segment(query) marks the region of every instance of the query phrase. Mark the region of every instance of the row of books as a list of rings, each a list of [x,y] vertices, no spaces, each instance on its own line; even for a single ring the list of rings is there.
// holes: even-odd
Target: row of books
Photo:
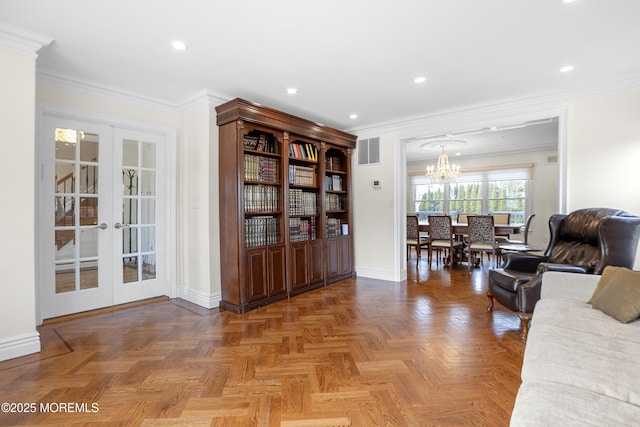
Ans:
[[[272,153],[277,153],[278,142],[276,137],[272,134],[256,131],[252,131],[243,137],[243,142],[244,148],[254,150]]]
[[[325,176],[325,188],[326,190],[337,191],[341,191],[343,190],[342,183],[342,176],[338,175],[329,175]]]
[[[298,159],[306,160],[310,161],[317,162],[318,158],[318,150],[314,145],[309,143],[299,142],[294,141],[294,142],[290,144],[290,157]]]
[[[342,220],[338,218],[334,218],[326,217],[326,228],[327,226],[326,235],[328,237],[337,237],[343,235],[343,229],[347,228],[342,226],[347,224],[342,221]]]
[[[264,182],[271,182],[275,183],[279,182],[280,168],[280,160],[275,158],[270,158],[247,154],[244,155],[244,179],[246,180]]]
[[[255,185],[244,185],[244,208],[245,212],[272,212],[279,211],[280,200],[280,187],[275,186]]]
[[[345,209],[344,204],[344,196],[340,194],[325,194],[325,209],[328,211],[337,211]]]
[[[325,158],[325,166],[326,170],[340,171],[344,171],[344,166],[342,158],[338,157],[328,156],[326,157]]]
[[[297,242],[301,241],[314,240],[317,238],[317,234],[316,219],[313,217],[308,219],[296,218],[290,218],[290,228],[289,226],[290,240],[292,242]]]
[[[301,189],[290,189],[289,194],[289,215],[315,215],[317,212],[317,197],[316,193],[305,191]]]
[[[307,185],[311,186],[315,185],[315,169],[310,167],[295,165],[289,165],[289,184],[300,185]]]
[[[278,218],[273,217],[253,217],[245,219],[245,247],[252,247],[276,244],[280,242]]]

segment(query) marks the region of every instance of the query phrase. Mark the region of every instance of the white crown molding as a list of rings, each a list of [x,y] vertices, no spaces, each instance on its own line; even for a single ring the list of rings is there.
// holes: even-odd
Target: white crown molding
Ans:
[[[205,89],[185,99],[182,103],[176,104],[171,103],[132,92],[90,81],[84,81],[45,70],[39,70],[37,73],[37,84],[41,86],[104,99],[120,102],[126,102],[166,112],[175,113],[183,112],[192,108],[207,107],[215,107],[234,98],[229,95],[209,89]]]
[[[178,112],[176,106],[161,100],[155,99],[132,92],[90,81],[84,81],[55,73],[45,70],[38,70],[37,75],[37,85],[52,88],[109,100],[120,102],[126,101],[126,102],[152,108],[157,110],[174,113]]]
[[[400,119],[347,130],[348,132],[363,136],[395,131],[409,127],[425,126],[435,121],[458,119],[476,115],[502,113],[507,111],[511,112],[518,109],[541,107],[556,103],[563,103],[580,98],[605,94],[640,88],[640,75],[636,74],[627,79],[584,87],[579,89],[542,94],[538,94],[527,97],[498,100],[494,102],[482,104],[475,104],[440,111],[425,115],[408,116]]]
[[[53,38],[48,36],[26,30],[4,23],[0,22],[0,48],[2,48],[17,53],[30,56],[30,57],[37,58],[39,52],[42,48],[51,44],[54,40]]]
[[[229,101],[235,97],[209,89],[205,89],[186,99],[186,100],[176,107],[181,111],[184,111],[193,108],[204,106],[209,108],[214,107]]]

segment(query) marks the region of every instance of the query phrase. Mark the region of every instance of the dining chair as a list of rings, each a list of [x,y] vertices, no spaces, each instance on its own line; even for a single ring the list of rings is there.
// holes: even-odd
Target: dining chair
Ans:
[[[429,215],[428,218],[430,231],[429,236],[429,264],[431,267],[433,249],[436,249],[437,256],[441,250],[448,252],[450,269],[453,267],[454,257],[456,251],[460,252],[460,258],[462,259],[463,242],[453,238],[452,221],[450,215]],[[439,255],[436,260],[439,264]]]
[[[494,224],[499,225],[509,225],[511,218],[510,219],[511,213],[495,213],[490,215],[494,217]],[[509,234],[504,235],[502,234],[497,234],[496,239],[500,242],[504,242],[510,238]]]
[[[484,253],[490,254],[494,254],[494,266],[497,266],[497,255],[499,248],[495,237],[494,218],[492,215],[469,215],[468,220],[468,250],[469,272],[474,264],[472,261],[474,253],[480,253],[480,262],[482,263]]]
[[[528,240],[532,221],[535,216],[535,214],[530,214],[526,219],[523,231],[523,240],[515,240],[509,239],[504,243],[513,244],[527,245],[529,244]]]
[[[417,258],[420,259],[421,257],[421,249],[429,246],[428,238],[420,235],[419,228],[418,216],[415,214],[407,214],[406,234],[407,246],[407,260],[410,255],[411,247],[415,247],[416,251]]]
[[[468,214],[457,214],[456,221],[458,223],[468,223],[468,218],[467,220]]]

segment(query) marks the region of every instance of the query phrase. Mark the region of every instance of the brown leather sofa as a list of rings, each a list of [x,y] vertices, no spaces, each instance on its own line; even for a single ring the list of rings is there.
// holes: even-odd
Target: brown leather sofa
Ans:
[[[637,247],[640,236],[640,218],[620,210],[604,208],[588,208],[574,211],[568,214],[553,214],[549,220],[550,242],[543,255],[524,253],[508,254],[502,268],[489,270],[489,288],[487,295],[490,301],[488,310],[492,312],[495,299],[502,305],[514,311],[519,315],[523,329],[523,339],[527,334],[529,321],[535,305],[540,298],[540,291],[543,273],[547,271],[559,271],[590,274],[600,274],[606,265],[623,266],[631,269],[635,261]]]

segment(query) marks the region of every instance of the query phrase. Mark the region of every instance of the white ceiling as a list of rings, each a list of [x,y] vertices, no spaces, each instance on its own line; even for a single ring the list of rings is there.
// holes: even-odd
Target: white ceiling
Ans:
[[[0,22],[55,38],[54,42],[42,51],[37,61],[40,75],[59,76],[144,97],[178,108],[206,90],[231,97],[240,97],[345,130],[355,131],[371,126],[467,108],[529,98],[577,92],[605,85],[636,84],[640,79],[640,0],[578,0],[568,5],[559,0],[326,0],[313,2],[298,0],[182,0],[178,1],[158,0],[0,0]],[[176,38],[190,46],[185,52],[174,51],[169,44]],[[559,69],[569,63],[576,68],[570,73],[559,73]],[[412,81],[417,76],[426,76],[426,82],[419,85]],[[290,86],[300,89],[294,96],[285,92]]]

